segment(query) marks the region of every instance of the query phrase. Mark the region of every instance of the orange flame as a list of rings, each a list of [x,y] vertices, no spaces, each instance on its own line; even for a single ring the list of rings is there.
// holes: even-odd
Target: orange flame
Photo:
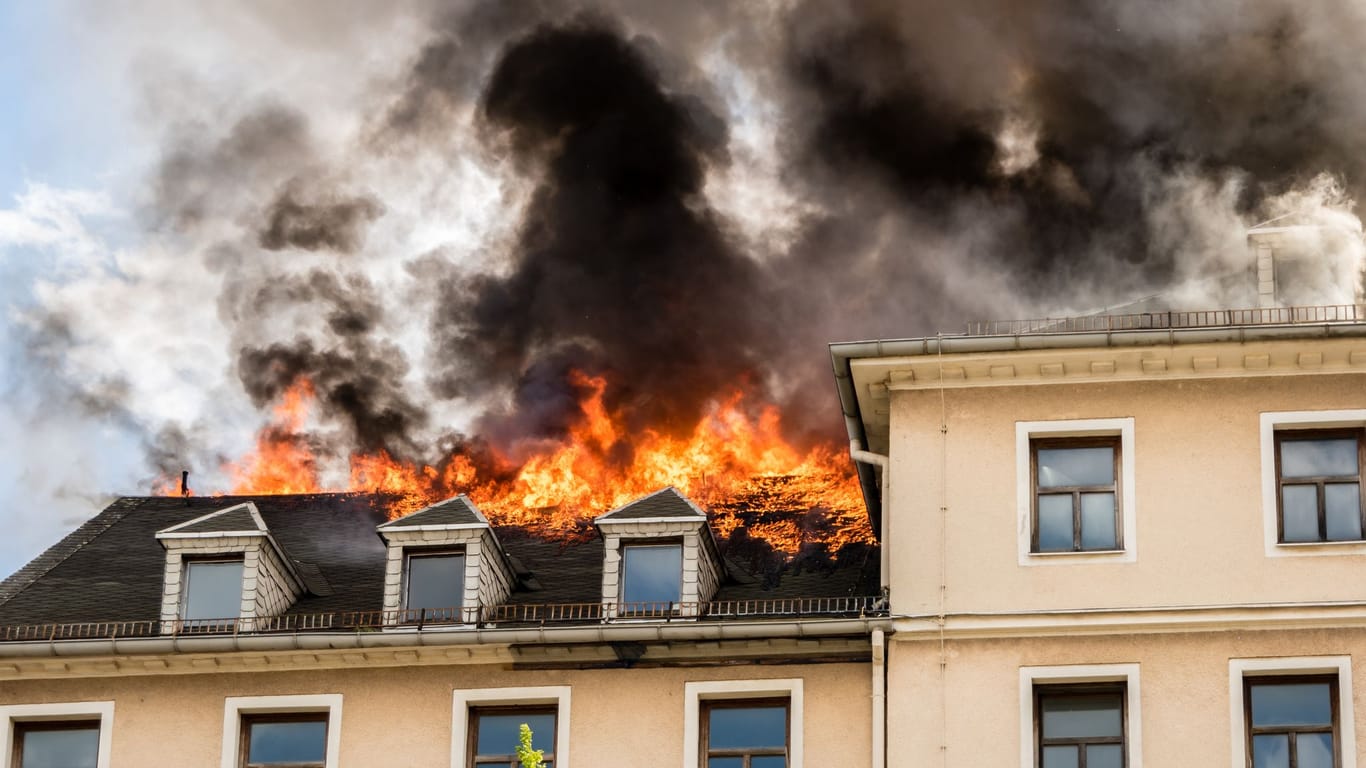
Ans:
[[[725,538],[740,528],[785,553],[795,553],[804,543],[820,543],[836,550],[848,544],[874,541],[849,459],[826,445],[802,452],[784,440],[778,408],[767,404],[755,406],[742,388],[717,401],[688,435],[676,438],[650,429],[627,438],[622,415],[612,413],[606,403],[607,379],[574,372],[570,381],[587,394],[579,404],[580,417],[566,437],[518,464],[497,453],[492,468],[457,453],[432,466],[396,460],[385,452],[351,455],[348,491],[384,493],[395,498],[388,510],[396,518],[458,493],[467,493],[495,524],[519,525],[559,535],[581,532],[590,518],[671,484],[709,513],[713,529]],[[301,378],[283,394],[253,453],[226,467],[236,494],[312,493],[322,491],[316,458],[303,434],[314,392],[311,382]]]

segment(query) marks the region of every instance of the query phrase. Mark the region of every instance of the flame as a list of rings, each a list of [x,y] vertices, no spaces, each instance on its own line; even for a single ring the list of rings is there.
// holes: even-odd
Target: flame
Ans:
[[[708,512],[713,529],[725,539],[743,528],[750,538],[763,539],[775,549],[791,555],[810,542],[836,550],[848,544],[873,542],[858,486],[848,459],[827,445],[801,451],[784,440],[780,412],[772,404],[756,404],[742,386],[715,401],[689,434],[679,437],[648,429],[629,436],[622,413],[613,413],[606,402],[607,378],[573,371],[570,382],[582,393],[579,417],[566,436],[547,447],[539,444],[529,457],[517,463],[499,450],[478,458],[457,451],[433,466],[396,459],[385,452],[350,455],[348,485],[342,490],[390,495],[390,517],[398,517],[459,493],[467,493],[495,524],[519,525],[557,536],[583,532],[590,518],[671,485]],[[301,378],[283,394],[252,453],[225,467],[235,494],[313,493],[327,490],[319,479],[318,460],[306,439],[305,426],[315,395],[311,382]]]

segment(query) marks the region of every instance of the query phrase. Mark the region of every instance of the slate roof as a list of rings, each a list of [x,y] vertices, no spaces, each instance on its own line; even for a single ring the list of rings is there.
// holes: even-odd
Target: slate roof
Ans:
[[[261,527],[252,513],[252,509],[248,502],[211,513],[199,519],[180,524],[160,532],[182,534],[260,531]]]
[[[487,525],[488,521],[465,495],[462,494],[422,509],[403,517],[390,521],[379,526],[380,530],[391,528],[414,526],[436,526],[482,524]]]
[[[253,501],[272,536],[304,579],[309,590],[288,611],[289,615],[381,610],[386,547],[376,529],[387,522],[386,497],[364,494],[316,494],[308,495],[236,497],[132,497],[119,499],[0,585],[0,626],[97,621],[155,621],[159,618],[165,553],[156,532],[247,501]],[[812,549],[789,559],[747,536],[718,542],[729,573],[714,600],[732,600],[870,596],[878,593],[878,548],[854,545],[833,554]],[[519,582],[507,604],[599,603],[603,543],[591,534],[551,540],[520,527],[494,526],[495,533],[519,573]],[[457,498],[402,519],[408,522],[425,513],[465,520]],[[646,508],[659,515],[658,504],[676,510],[681,497],[677,493],[657,494]]]
[[[597,522],[671,517],[696,519],[705,518],[705,514],[673,487],[669,486],[659,491],[631,502],[596,518]]]

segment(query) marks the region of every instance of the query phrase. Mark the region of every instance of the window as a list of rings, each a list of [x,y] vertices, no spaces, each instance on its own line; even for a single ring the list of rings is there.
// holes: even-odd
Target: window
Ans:
[[[1055,438],[1031,440],[1034,505],[1032,540],[1032,552],[1072,552],[1122,550],[1118,486],[1120,443],[1118,437],[1095,437],[1091,438]]]
[[[553,768],[569,768],[569,741],[571,705],[571,690],[569,686],[542,686],[534,687],[471,689],[456,689],[453,693],[452,748],[450,765],[454,768],[520,767],[514,758],[519,726],[525,722],[533,731],[533,747],[544,751],[547,765]]]
[[[1118,664],[1024,667],[1020,668],[1020,768],[1142,768],[1141,704],[1139,664]]]
[[[13,765],[17,768],[96,768],[98,761],[100,731],[99,720],[82,721],[21,722],[14,725],[14,750]]]
[[[1322,430],[1278,430],[1275,434],[1275,455],[1279,541],[1283,543],[1308,543],[1362,540],[1366,509],[1362,502],[1361,486],[1363,441],[1361,429]]]
[[[1094,686],[1047,686],[1036,687],[1034,705],[1038,767],[1043,768],[1122,768],[1125,764],[1125,742],[1124,689],[1122,685]]]
[[[684,765],[693,768],[803,768],[803,681],[799,679],[754,679],[746,680],[685,682],[684,710]]]
[[[112,701],[0,706],[0,765],[4,768],[109,768],[114,705]]]
[[[465,581],[465,553],[446,550],[424,551],[405,551],[405,578],[404,607],[408,613],[406,618],[413,621],[424,620],[461,621],[461,608],[463,604]]]
[[[339,761],[342,696],[338,694],[227,697],[224,711],[222,768],[273,768],[283,766],[291,768],[337,768]]]
[[[532,731],[532,748],[543,752],[543,758],[546,768],[555,768],[556,706],[526,707],[508,707],[482,707],[470,709],[468,768],[519,768],[521,764],[516,757],[516,749],[520,742],[520,726],[525,723]]]
[[[1357,751],[1353,702],[1351,656],[1336,656],[1229,659],[1229,695],[1233,768],[1357,768]]]
[[[242,721],[241,747],[239,751],[244,768],[266,768],[270,766],[288,766],[292,768],[323,768],[326,764],[327,742],[327,713],[303,713],[299,714],[273,714],[243,716]]]
[[[756,700],[715,700],[702,702],[700,748],[705,768],[786,768],[788,755],[789,709],[787,699],[773,698]]]
[[[1017,541],[1019,565],[1044,567],[1082,563],[1136,563],[1138,548],[1135,478],[1135,419],[1131,417],[1114,418],[1016,422]]]
[[[242,602],[243,563],[241,559],[228,560],[193,560],[185,562],[180,611],[180,618],[194,626],[207,626],[236,620],[240,614]]]
[[[1337,710],[1338,693],[1336,676],[1310,676],[1312,677],[1265,678],[1249,677],[1244,680],[1244,697],[1247,749],[1252,768],[1333,768],[1338,765]]]
[[[681,599],[682,573],[682,543],[666,544],[630,544],[623,547],[621,602],[626,606],[624,611],[635,613],[652,613],[671,612]]]

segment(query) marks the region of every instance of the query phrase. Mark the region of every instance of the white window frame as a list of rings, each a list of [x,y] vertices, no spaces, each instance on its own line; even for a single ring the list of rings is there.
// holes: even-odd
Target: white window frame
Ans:
[[[241,758],[240,752],[242,716],[278,714],[311,713],[327,713],[327,737],[325,763],[326,768],[338,768],[340,761],[340,747],[343,698],[341,694],[307,694],[246,697],[229,697],[225,698],[221,768],[238,768]]]
[[[13,768],[15,724],[27,722],[55,722],[82,721],[99,722],[99,737],[96,768],[111,768],[112,730],[115,705],[113,701],[94,701],[90,702],[72,702],[0,706],[0,767]]]
[[[556,707],[555,768],[570,768],[569,740],[570,732],[571,686],[540,686],[473,689],[456,689],[453,693],[451,768],[465,768],[469,735],[470,710],[485,706],[515,706],[524,705],[537,706],[552,705]]]
[[[1035,421],[1016,422],[1017,514],[1018,560],[1020,566],[1073,565],[1080,563],[1128,563],[1137,561],[1137,513],[1135,485],[1134,417],[1119,418]],[[1123,550],[1092,552],[1032,552],[1032,532],[1034,508],[1034,491],[1031,467],[1032,457],[1031,440],[1039,438],[1095,437],[1120,437],[1120,474],[1117,490],[1121,509]]]
[[[1279,541],[1280,535],[1278,513],[1278,486],[1275,461],[1275,438],[1277,431],[1285,431],[1361,427],[1366,426],[1366,409],[1345,410],[1266,412],[1260,413],[1260,435],[1263,515],[1265,550],[1266,557],[1346,555],[1366,555],[1366,541],[1320,542],[1305,542],[1283,543]]]
[[[700,713],[702,701],[784,697],[788,699],[790,728],[788,750],[788,768],[803,768],[803,680],[799,678],[783,679],[759,679],[685,682],[683,768],[699,768],[700,734]]]
[[[1249,678],[1320,674],[1336,675],[1338,684],[1338,731],[1340,738],[1341,768],[1357,768],[1357,758],[1352,686],[1351,656],[1338,656],[1257,658],[1235,658],[1229,660],[1229,691],[1232,755],[1231,768],[1247,768],[1244,681]]]
[[[1019,697],[1020,717],[1020,768],[1036,768],[1035,717],[1034,707],[1036,686],[1101,683],[1124,683],[1126,709],[1125,733],[1126,768],[1142,768],[1142,752],[1140,667],[1138,663],[1020,667]]]

